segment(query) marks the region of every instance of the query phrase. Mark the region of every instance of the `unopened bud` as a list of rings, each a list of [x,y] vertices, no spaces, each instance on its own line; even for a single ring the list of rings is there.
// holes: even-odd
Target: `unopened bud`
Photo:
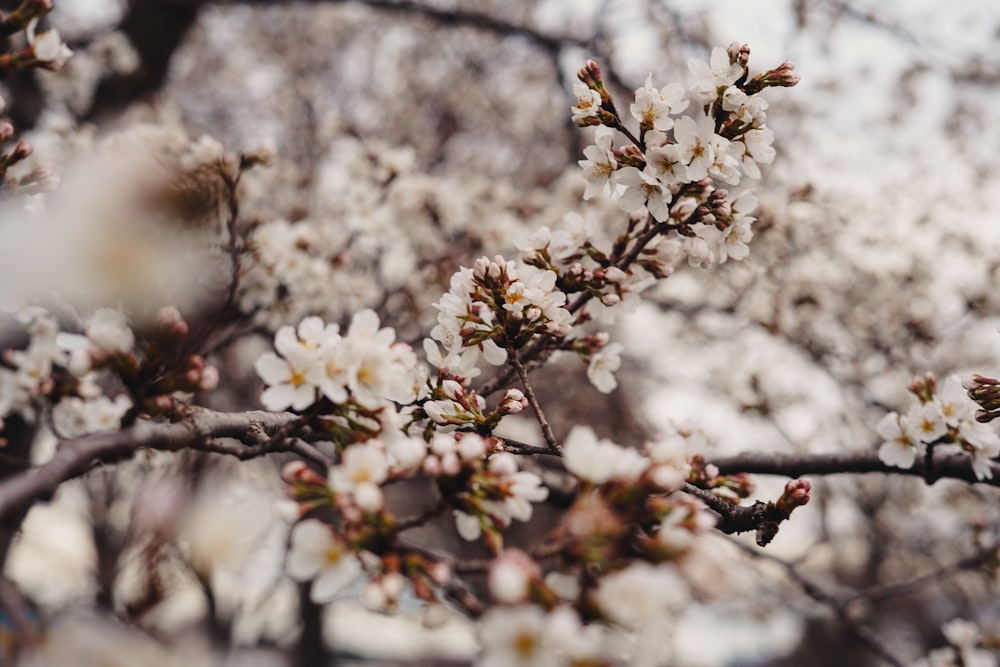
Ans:
[[[33,153],[33,146],[28,140],[20,140],[8,158],[8,163],[11,164],[25,159]]]
[[[588,60],[583,67],[578,70],[577,75],[578,79],[592,89],[601,93],[603,99],[606,93],[601,69],[598,63],[593,60]]]
[[[288,484],[303,484],[311,486],[326,486],[326,480],[302,461],[292,461],[284,466],[281,472],[281,478]]]
[[[810,501],[811,483],[808,479],[798,479],[789,481],[786,485],[783,493],[778,501],[778,505],[781,510],[788,514],[797,507],[807,504]]]
[[[741,44],[737,42],[733,42],[728,48],[727,51],[731,64],[738,64],[746,71],[750,53],[750,47],[746,44]]]
[[[794,63],[787,61],[778,67],[758,75],[749,81],[744,88],[745,92],[749,95],[755,94],[767,87],[791,87],[797,85],[801,79],[794,71]]]

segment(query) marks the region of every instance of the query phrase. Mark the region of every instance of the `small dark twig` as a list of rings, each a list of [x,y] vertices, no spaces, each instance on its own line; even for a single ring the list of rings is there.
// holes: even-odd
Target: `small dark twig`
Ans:
[[[526,369],[519,359],[516,351],[512,346],[508,350],[508,360],[517,373],[525,390],[525,394],[535,414],[545,440],[551,452],[560,452],[561,447],[556,438],[546,418],[531,386]]]
[[[800,572],[794,565],[763,551],[757,550],[734,539],[731,542],[746,554],[756,559],[766,560],[778,564],[786,573],[808,596],[830,608],[848,631],[858,639],[860,643],[880,659],[896,667],[905,667],[906,663],[886,648],[879,637],[860,621],[852,617],[846,609],[846,603]]]

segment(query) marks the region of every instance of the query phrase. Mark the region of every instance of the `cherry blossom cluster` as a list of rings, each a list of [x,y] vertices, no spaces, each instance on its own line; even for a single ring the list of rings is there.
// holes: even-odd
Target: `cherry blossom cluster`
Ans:
[[[295,329],[287,325],[280,328],[275,336],[274,344],[278,354],[267,352],[254,363],[257,373],[268,386],[261,400],[270,411],[304,410],[323,397],[336,404],[351,401],[365,408],[378,409],[390,401],[405,403],[415,398],[416,386],[417,359],[408,345],[395,342],[395,332],[391,327],[380,328],[378,316],[370,309],[356,314],[345,336],[340,334],[338,325],[325,323],[318,317],[306,317]]]
[[[112,399],[105,395],[98,383],[98,370],[104,367],[126,363],[134,344],[133,334],[118,311],[107,309],[98,310],[85,324],[86,335],[63,333],[54,315],[39,307],[28,307],[17,311],[16,320],[25,327],[30,337],[27,346],[20,350],[7,350],[2,361],[7,366],[0,366],[0,426],[4,416],[16,413],[30,420],[34,419],[36,409],[44,399],[54,404],[52,415],[54,428],[62,437],[73,437],[87,433],[118,429],[121,418],[132,404],[128,396],[121,394]]]
[[[651,630],[691,599],[683,572],[686,558],[697,559],[696,537],[715,525],[715,517],[699,499],[677,491],[687,482],[717,476],[699,467],[683,434],[673,433],[648,443],[642,452],[599,439],[589,427],[575,426],[565,441],[563,455],[566,468],[581,484],[580,494],[560,524],[555,545],[544,556],[559,558],[559,569],[546,575],[537,557],[512,548],[501,553],[489,568],[490,592],[499,605],[484,616],[480,628],[484,651],[479,664],[615,664],[632,649],[620,630],[636,632],[650,640]]]
[[[977,419],[976,404],[967,394],[962,382],[957,376],[949,376],[939,390],[933,374],[913,380],[909,388],[917,399],[904,414],[892,412],[884,416],[875,429],[884,440],[878,451],[879,459],[887,465],[903,468],[911,468],[917,457],[923,455],[927,448],[947,447],[959,449],[971,455],[971,464],[978,480],[992,478],[991,459],[1000,455],[1000,438],[994,429]]]
[[[53,10],[52,0],[24,0],[14,11],[0,17],[0,34],[9,35],[23,30],[27,44],[24,48],[0,55],[0,75],[5,75],[13,71],[38,68],[53,70],[61,68],[73,53],[63,41],[57,30],[50,30],[40,34],[36,33],[37,23],[40,18]]]
[[[244,179],[240,207],[264,222],[250,230],[239,286],[239,308],[273,331],[313,314],[337,322],[355,312],[406,295],[406,308],[414,308],[422,318],[433,313],[430,305],[437,295],[409,290],[416,282],[444,282],[455,266],[421,262],[421,258],[451,256],[458,250],[473,258],[487,248],[508,248],[514,238],[552,219],[551,210],[560,210],[578,199],[574,184],[567,178],[547,190],[526,191],[510,188],[501,180],[463,171],[461,188],[454,187],[454,178],[417,169],[413,149],[341,134],[332,140],[329,152],[320,157],[308,217],[302,217],[302,203],[252,179]],[[470,227],[468,221],[487,215],[503,223]]]
[[[417,438],[407,439],[408,447],[388,446],[383,438],[374,438],[344,447],[338,464],[331,467],[326,480],[301,463],[290,464],[283,474],[298,505],[297,514],[321,514],[326,507],[335,509],[340,520],[333,525],[310,518],[295,525],[287,564],[292,577],[302,581],[313,581],[313,600],[325,603],[364,573],[368,578],[369,597],[390,603],[398,599],[404,577],[414,589],[424,590],[423,600],[436,601],[433,589],[447,582],[450,575],[441,561],[431,561],[414,552],[400,558],[396,544],[400,520],[393,509],[387,507],[381,486],[406,479],[419,470],[432,479],[453,508],[457,532],[468,541],[481,539],[496,553],[502,548],[502,531],[513,520],[528,521],[532,515],[532,503],[543,502],[549,493],[536,474],[519,470],[514,455],[496,450],[497,443],[472,433],[435,435],[429,446]]]
[[[0,78],[17,70],[40,69],[55,70],[61,68],[73,53],[65,44],[56,30],[49,30],[40,34],[36,31],[38,20],[53,9],[52,0],[25,0],[9,14],[0,14],[0,34],[7,36],[23,31],[26,44],[21,48],[0,54]],[[0,119],[0,183],[5,191],[26,194],[35,194],[53,189],[58,186],[58,179],[49,169],[37,168],[15,178],[8,178],[7,173],[10,168],[29,157],[34,149],[31,143],[25,140],[15,141],[15,127],[8,119]],[[0,97],[0,113],[4,111],[5,101]]]
[[[537,335],[564,337],[570,332],[573,318],[566,308],[567,296],[556,287],[557,273],[530,266],[518,266],[515,261],[496,256],[492,260],[484,257],[477,260],[473,268],[463,267],[451,277],[450,289],[435,306],[439,310],[437,324],[431,332],[431,337],[442,344],[446,351],[443,364],[474,365],[480,354],[489,364],[500,365],[507,361],[508,349],[521,349]]]
[[[717,181],[736,187],[744,174],[752,178],[760,178],[759,164],[770,164],[775,156],[773,132],[765,126],[767,102],[757,94],[768,86],[794,86],[798,80],[790,63],[750,78],[747,67],[749,48],[734,43],[728,49],[714,48],[709,64],[692,60],[688,64],[697,81],[687,90],[677,82],[657,89],[650,79],[635,91],[629,114],[640,124],[638,136],[628,130],[603,81],[599,66],[592,61],[579,71],[573,119],[580,126],[596,126],[595,144],[584,150],[586,159],[579,162],[587,179],[586,200],[603,193],[617,199],[620,208],[631,213],[648,214],[678,241],[691,264],[702,267],[747,257],[757,199],[746,193],[732,200],[728,191],[714,186]],[[626,136],[629,143],[618,149],[615,145],[616,130]]]
[[[463,434],[458,439],[440,434],[431,443],[431,451],[441,458],[440,473],[436,475],[439,488],[446,494],[454,494],[456,531],[467,541],[475,541],[481,538],[494,553],[499,552],[503,545],[502,532],[514,520],[529,522],[533,514],[532,503],[545,502],[549,492],[542,484],[539,476],[531,472],[519,470],[516,458],[508,452],[496,451],[484,459],[486,453],[490,448],[489,442],[474,434]],[[439,470],[425,466],[425,471],[432,475]]]
[[[148,337],[140,346],[124,314],[120,310],[100,308],[82,323],[82,333],[62,331],[56,318],[42,307],[33,306],[19,309],[14,319],[24,326],[30,336],[26,348],[6,350],[0,365],[0,427],[4,416],[16,413],[32,421],[42,401],[52,405],[52,426],[58,436],[66,438],[119,429],[125,414],[136,406],[148,414],[154,415],[173,409],[175,393],[187,394],[213,390],[218,382],[218,372],[199,355],[192,354],[173,359],[173,351],[188,335],[188,325],[174,308],[164,308],[159,314]]]

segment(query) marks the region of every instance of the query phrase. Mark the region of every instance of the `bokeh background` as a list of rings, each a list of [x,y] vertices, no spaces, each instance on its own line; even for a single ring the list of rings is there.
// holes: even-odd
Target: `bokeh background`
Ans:
[[[657,85],[688,80],[686,61],[736,41],[751,45],[750,71],[759,72],[791,59],[802,79],[797,88],[769,90],[768,124],[775,132],[778,157],[755,187],[762,204],[750,258],[706,271],[683,266],[611,332],[628,350],[617,393],[607,398],[589,389],[579,363],[558,364],[538,379],[559,432],[580,421],[625,444],[672,426],[701,432],[710,451],[825,452],[877,447],[874,426],[887,411],[906,409],[906,385],[915,374],[994,373],[1000,365],[1000,292],[994,289],[1000,265],[1000,10],[995,2],[808,0],[715,1],[647,0],[240,2],[193,0],[58,0],[49,20],[77,52],[63,71],[13,77],[5,82],[6,111],[36,144],[35,163],[71,177],[88,156],[108,150],[167,151],[176,136],[209,135],[231,151],[270,150],[274,164],[249,174],[241,210],[261,228],[280,222],[301,236],[320,266],[321,288],[295,291],[242,342],[218,354],[224,389],[212,405],[221,409],[255,408],[259,388],[248,369],[273,329],[317,310],[333,322],[371,305],[409,341],[425,336],[450,273],[481,254],[512,253],[515,239],[574,210],[610,224],[621,216],[612,203],[580,201],[584,183],[576,164],[590,135],[569,122],[575,71],[588,57],[600,61],[621,109],[650,73]],[[284,665],[298,630],[296,590],[280,571],[287,528],[271,508],[282,495],[274,462],[236,463],[195,455],[157,455],[92,473],[32,510],[9,555],[6,571],[54,626],[43,664],[148,664]],[[880,587],[934,571],[1000,538],[996,490],[940,481],[933,487],[880,475],[817,478],[814,502],[798,512],[761,558],[720,537],[703,600],[676,619],[672,665],[879,664],[836,616],[847,613],[913,658],[942,643],[941,623],[960,616],[1000,630],[994,571],[978,562],[901,592],[879,596]],[[432,632],[421,627],[417,606],[393,618],[370,614],[346,598],[326,611],[326,634],[343,661],[466,664],[477,651],[473,626],[459,617]],[[831,607],[803,593],[800,574],[842,601],[861,591],[860,602]],[[527,420],[511,429],[524,441],[540,441]],[[760,477],[760,494],[775,495],[783,482]],[[44,437],[33,456],[47,456]]]

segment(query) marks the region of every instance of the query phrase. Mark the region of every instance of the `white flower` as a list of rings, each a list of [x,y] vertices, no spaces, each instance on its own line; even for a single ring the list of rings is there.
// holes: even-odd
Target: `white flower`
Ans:
[[[937,394],[937,398],[940,403],[947,425],[957,427],[960,423],[973,420],[975,404],[968,396],[962,385],[960,376],[952,375],[947,378]]]
[[[623,344],[612,342],[605,346],[599,351],[591,356],[587,371],[588,378],[599,391],[606,394],[614,390],[617,386],[617,381],[613,374],[621,367],[621,354],[624,349]]]
[[[667,186],[680,184],[691,181],[689,170],[683,159],[680,149],[677,144],[668,144],[663,146],[650,148],[646,151],[646,159],[647,163],[646,170],[656,177],[660,182]]]
[[[317,388],[324,381],[325,373],[324,365],[319,352],[300,341],[291,326],[282,326],[275,335],[275,347],[282,357],[270,352],[265,353],[255,362],[254,367],[258,375],[268,386],[261,396],[261,401],[268,410],[281,411],[290,407],[295,410],[303,410],[315,401]]]
[[[567,261],[570,257],[579,253],[586,242],[599,233],[599,227],[595,218],[591,216],[585,217],[574,212],[568,212],[563,217],[563,228],[552,231],[549,243],[549,252],[551,257],[556,260]]]
[[[975,623],[961,619],[954,619],[942,625],[942,631],[949,643],[958,648],[965,649],[975,647],[981,638],[981,631]]]
[[[407,344],[394,344],[395,332],[391,327],[379,328],[379,318],[374,311],[367,309],[355,315],[343,343],[346,347],[345,356],[352,361],[348,375],[348,384],[353,398],[367,407],[379,408],[388,400],[404,403],[411,399],[413,394],[413,384],[410,379],[410,370],[417,365],[416,358]]]
[[[60,437],[73,438],[92,433],[119,430],[121,419],[132,405],[128,396],[120,395],[113,399],[102,395],[89,400],[73,396],[64,398],[53,409],[52,418],[55,429]]]
[[[478,540],[481,535],[481,528],[480,519],[476,516],[465,513],[458,510],[454,510],[454,515],[456,523],[456,529],[460,536],[467,541],[473,541]]]
[[[488,581],[491,593],[496,600],[505,604],[513,604],[525,601],[530,591],[531,580],[541,577],[540,567],[525,553],[516,549],[509,549],[504,551],[490,564]]]
[[[600,93],[591,89],[585,84],[581,82],[574,83],[574,93],[576,97],[576,104],[571,110],[573,122],[579,124],[580,121],[597,116],[602,104],[602,99]]]
[[[578,161],[587,183],[583,198],[587,200],[600,193],[615,190],[611,179],[618,166],[617,161],[611,149],[614,132],[611,128],[601,126],[595,129],[595,144],[584,148],[584,154],[587,159]]]
[[[688,61],[688,67],[695,76],[697,80],[692,90],[692,95],[699,104],[708,104],[714,102],[717,98],[719,88],[729,86],[737,81],[743,73],[743,67],[736,63],[731,63],[727,50],[721,47],[715,47],[712,52],[709,63],[692,59]]]
[[[773,162],[776,152],[772,145],[774,138],[773,131],[767,128],[749,130],[741,137],[739,141],[733,142],[733,149],[739,154],[735,156],[740,162],[746,174],[752,178],[760,178],[760,170],[756,163],[769,164]]]
[[[658,90],[652,86],[652,76],[649,75],[643,87],[636,90],[634,94],[634,101],[630,108],[630,112],[635,119],[649,128],[665,132],[673,127],[674,121],[670,114],[678,114],[688,107],[689,101],[683,100],[684,90],[683,85],[675,83]]]
[[[129,327],[125,317],[119,310],[107,308],[100,308],[85,323],[85,333],[96,348],[110,354],[127,354],[132,351],[135,341],[134,335]]]
[[[717,254],[719,263],[725,263],[728,257],[740,261],[749,255],[748,243],[753,239],[753,233],[751,228],[752,218],[745,218],[733,224],[726,229],[718,246]]]
[[[519,606],[517,607],[499,607],[492,609],[483,616],[480,625],[480,636],[483,647],[483,654],[477,663],[478,667],[550,667],[559,664],[557,656],[551,647],[547,644],[545,614],[539,606]]]
[[[652,441],[646,442],[646,453],[652,463],[649,473],[652,481],[665,491],[673,491],[679,489],[688,478],[691,471],[691,465],[688,461],[687,450],[687,440],[677,433],[663,435]]]
[[[643,562],[636,562],[621,570],[602,577],[594,594],[594,600],[605,614],[617,623],[636,630],[647,627],[650,622],[662,617],[672,609],[684,603],[688,597],[685,583],[676,572],[666,566],[656,566]]]
[[[344,450],[341,464],[331,469],[329,475],[329,486],[336,492],[349,494],[354,502],[361,510],[369,513],[377,511],[382,507],[384,500],[382,492],[379,486],[388,477],[388,462],[384,452],[372,443],[350,445]]]
[[[35,57],[53,69],[60,69],[73,54],[72,50],[62,41],[58,31],[53,29],[36,36],[36,30],[38,19],[33,19],[26,28],[27,39],[33,50]]]
[[[709,171],[716,162],[716,150],[721,148],[726,151],[729,141],[715,134],[715,120],[708,116],[700,115],[697,121],[688,116],[684,116],[677,121],[674,128],[674,132],[681,161],[688,165],[688,177],[690,181],[698,181],[709,175]]]
[[[907,411],[905,426],[908,430],[908,435],[911,440],[927,443],[933,442],[945,434],[947,430],[942,405],[936,400],[925,403],[916,403]]]
[[[718,247],[720,232],[715,228],[699,223],[693,226],[698,235],[684,238],[683,247],[688,257],[688,265],[704,268],[709,267],[718,260],[714,248]],[[710,236],[714,237],[711,243],[702,236]]]
[[[26,387],[23,386],[18,380],[18,374],[1,366],[0,369],[0,428],[2,428],[2,418],[6,415],[14,411],[19,410],[28,406],[30,402],[30,397]]]
[[[520,471],[506,477],[509,483],[507,490],[508,495],[502,500],[503,514],[509,524],[510,518],[525,522],[531,519],[533,512],[533,507],[531,503],[543,502],[548,496],[548,489],[542,485],[541,478],[536,474],[525,471]]]
[[[291,542],[287,560],[287,569],[290,576],[300,582],[313,580],[310,597],[316,604],[324,604],[332,601],[337,594],[361,574],[361,565],[357,557],[349,551],[348,547],[326,524],[314,519],[308,519],[295,525],[291,534]]]
[[[406,472],[412,472],[419,469],[427,454],[427,443],[420,438],[407,436],[396,436],[388,437],[383,430],[383,436],[386,446],[386,450],[393,464],[393,467]]]
[[[637,212],[645,206],[657,221],[664,222],[669,216],[669,204],[672,196],[669,190],[654,177],[634,167],[626,167],[616,172],[615,181],[626,188],[619,197],[619,207],[628,212]]]
[[[991,426],[972,420],[961,422],[958,433],[972,450],[973,459],[972,464],[975,475],[979,480],[992,478],[992,459],[1000,455],[1000,438]]]
[[[886,465],[907,469],[912,467],[917,456],[919,444],[911,439],[908,433],[907,417],[892,412],[884,416],[876,427],[876,431],[884,440],[878,451],[878,457]]]
[[[649,465],[649,460],[633,449],[622,447],[608,440],[598,440],[595,433],[590,427],[577,425],[572,428],[564,443],[563,452],[564,464],[569,472],[580,478],[595,484],[601,484],[609,480],[626,481],[633,481],[639,478]]]

